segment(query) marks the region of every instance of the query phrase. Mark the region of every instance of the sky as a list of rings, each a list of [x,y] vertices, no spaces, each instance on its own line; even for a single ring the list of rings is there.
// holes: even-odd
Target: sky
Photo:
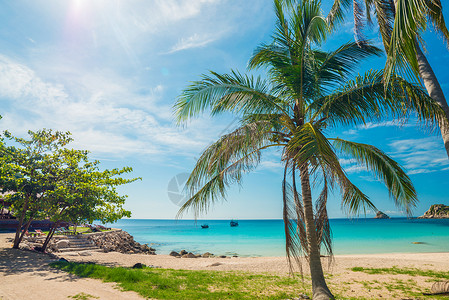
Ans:
[[[245,73],[248,59],[259,44],[271,42],[275,19],[272,1],[266,0],[68,0],[0,1],[0,116],[0,130],[8,130],[17,136],[26,137],[28,130],[51,129],[72,132],[74,148],[90,150],[92,158],[100,160],[103,168],[133,167],[132,176],[143,179],[119,188],[120,193],[129,195],[125,208],[131,210],[133,218],[174,219],[181,199],[178,189],[203,150],[222,135],[236,127],[238,120],[229,114],[211,119],[207,114],[180,127],[175,124],[172,107],[182,90],[210,70],[224,74],[233,68]],[[401,126],[389,121],[353,128],[341,128],[336,134],[340,137],[377,146],[397,160],[407,171],[416,187],[420,201],[413,214],[422,215],[432,203],[449,204],[449,164],[439,132],[425,129],[413,119]],[[227,200],[213,206],[207,214],[200,217],[206,219],[273,219],[282,217],[282,199],[281,191],[282,169],[279,152],[266,152],[257,170],[245,176],[241,185],[230,188]],[[391,200],[385,187],[351,160],[342,158],[341,162],[352,181],[367,194],[379,209],[394,217],[404,216]],[[428,57],[445,93],[449,96],[449,52],[440,37],[430,30],[424,34]],[[330,50],[354,39],[350,16],[329,39],[324,47]],[[349,217],[341,207],[339,193],[329,198],[328,211],[331,218]],[[382,69],[386,57],[380,57],[363,63],[358,71],[363,72],[369,68]],[[374,25],[365,32],[375,45],[381,46],[377,29]],[[323,14],[328,12],[331,1],[323,0]],[[192,218],[193,214],[186,214],[183,218]],[[444,16],[449,19],[446,8]]]

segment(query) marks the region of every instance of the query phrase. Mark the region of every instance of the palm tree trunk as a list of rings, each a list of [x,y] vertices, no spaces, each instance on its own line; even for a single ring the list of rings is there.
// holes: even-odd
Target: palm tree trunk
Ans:
[[[334,299],[334,297],[327,286],[324,276],[320,256],[320,247],[317,236],[312,203],[312,199],[309,176],[308,170],[308,166],[302,166],[300,171],[302,196],[304,207],[304,213],[308,245],[308,259],[312,281],[313,297],[314,300],[323,300]]]
[[[441,106],[445,113],[448,120],[449,118],[449,108],[442,89],[427,59],[418,44],[417,46],[417,57],[419,69],[419,73],[423,81],[428,93],[430,97],[434,100]],[[444,145],[449,159],[449,123],[445,120],[440,120],[439,123]]]

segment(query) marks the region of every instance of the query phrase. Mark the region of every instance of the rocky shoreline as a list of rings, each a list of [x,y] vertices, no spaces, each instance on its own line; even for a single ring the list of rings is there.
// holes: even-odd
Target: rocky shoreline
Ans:
[[[172,252],[168,255],[179,258],[211,258],[215,257],[222,258],[229,258],[232,256],[224,256],[226,255],[217,256],[209,252],[205,252],[204,254],[195,254],[191,252],[189,252],[185,250],[181,250],[179,253],[175,251],[170,251]],[[238,257],[237,255],[233,255],[232,257]]]
[[[449,206],[442,204],[435,204],[430,206],[429,210],[425,212],[423,216],[418,217],[418,219],[448,219],[449,217]]]
[[[65,253],[70,256],[78,255],[83,256],[90,256],[94,252],[102,252],[106,253],[113,252],[118,252],[124,254],[137,254],[156,255],[156,250],[147,244],[141,244],[135,241],[132,235],[127,232],[120,229],[111,229],[113,230],[72,236],[54,236],[47,247],[47,253],[57,255]],[[201,254],[196,254],[182,249],[180,252],[173,251],[168,255],[179,258],[232,258],[226,255],[217,256],[212,253],[208,252]],[[46,237],[29,237],[25,238],[20,245],[21,250],[34,250],[41,247]],[[238,257],[237,254],[231,257]]]
[[[142,254],[155,255],[157,250],[145,244],[141,244],[135,241],[132,235],[127,232],[120,229],[112,229],[114,230],[86,234],[69,236],[54,236],[47,247],[47,252],[51,253],[70,252],[76,252],[80,255],[89,255],[91,254],[88,252],[97,251],[108,253],[109,252],[117,252],[127,254]],[[33,250],[41,247],[45,239],[45,236],[41,237],[26,237],[21,243],[19,247],[24,250]]]
[[[119,230],[90,234],[87,237],[87,239],[92,241],[97,247],[101,248],[105,253],[113,251],[123,253],[132,254],[136,253],[154,255],[156,254],[156,249],[149,247],[148,244],[141,244],[135,241],[132,235],[125,231],[119,229]]]

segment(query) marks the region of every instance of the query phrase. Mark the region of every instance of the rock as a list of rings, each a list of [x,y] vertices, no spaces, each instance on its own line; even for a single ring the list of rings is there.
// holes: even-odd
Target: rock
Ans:
[[[373,218],[378,219],[390,219],[390,217],[384,213],[380,211],[379,211],[375,214],[377,215]]]
[[[203,254],[202,257],[204,258],[208,258],[212,256],[214,254],[207,252]]]
[[[231,256],[234,258],[235,258],[239,257],[236,255]]]
[[[24,250],[30,251],[32,249],[30,245],[28,244],[21,243],[19,246],[19,249]]]
[[[145,267],[146,267],[146,265],[141,263],[137,263],[131,268],[136,269],[141,269]],[[153,267],[152,265],[151,267]]]
[[[424,242],[412,242],[412,244],[427,244]]]
[[[227,258],[227,256],[223,255],[221,256],[218,257],[220,258]]]
[[[196,258],[197,256],[190,252],[181,256],[183,258]]]
[[[179,253],[181,256],[189,253],[185,250],[181,250]]]
[[[59,240],[59,241],[55,243],[55,248],[59,250],[60,249],[64,248],[68,248],[70,244],[70,241],[68,240]]]
[[[436,204],[430,206],[429,210],[425,212],[423,216],[418,217],[418,219],[444,219],[449,218],[449,206],[442,204]]]
[[[444,281],[440,282],[436,282],[432,285],[431,290],[432,293],[437,294],[449,293],[449,281]]]
[[[145,267],[149,268],[163,268],[161,266],[149,265]]]
[[[216,262],[214,263],[213,263],[209,265],[208,266],[208,267],[212,267],[222,265],[222,263]]]
[[[88,237],[96,246],[101,248],[105,252],[109,252],[114,251],[122,253],[129,253],[127,254],[140,253],[155,255],[157,250],[151,247],[146,244],[141,244],[135,241],[133,237],[128,233],[124,231],[120,230],[103,232],[100,234],[93,234]]]
[[[81,256],[92,256],[92,253],[88,251],[84,251],[77,253]]]
[[[172,256],[174,256],[177,257],[181,255],[179,253],[175,251],[171,251],[169,255]]]

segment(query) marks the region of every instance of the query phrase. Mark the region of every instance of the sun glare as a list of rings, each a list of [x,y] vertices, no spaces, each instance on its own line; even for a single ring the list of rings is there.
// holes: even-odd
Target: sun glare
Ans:
[[[75,2],[73,3],[74,9],[78,10],[82,8],[85,4],[86,1],[84,0],[72,0]]]

